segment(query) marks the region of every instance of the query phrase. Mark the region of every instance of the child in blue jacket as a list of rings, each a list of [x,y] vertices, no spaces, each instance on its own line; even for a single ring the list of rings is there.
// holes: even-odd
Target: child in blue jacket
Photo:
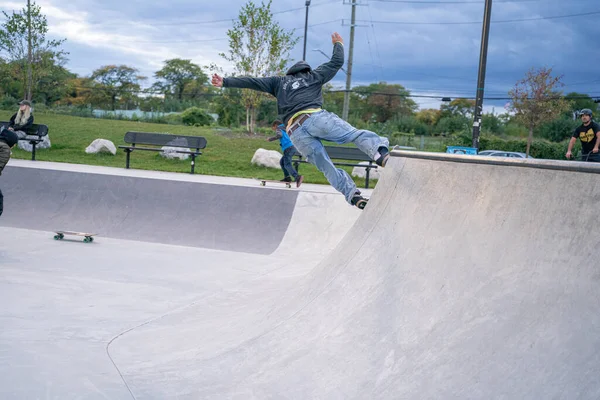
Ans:
[[[292,157],[297,152],[290,138],[285,131],[285,127],[281,120],[275,120],[272,124],[273,131],[276,132],[276,136],[269,138],[268,141],[272,141],[279,140],[283,155],[280,161],[281,168],[284,174],[284,179],[281,181],[287,182],[291,182],[293,178],[296,183],[296,187],[300,187],[303,180],[303,176],[298,174],[292,164]]]

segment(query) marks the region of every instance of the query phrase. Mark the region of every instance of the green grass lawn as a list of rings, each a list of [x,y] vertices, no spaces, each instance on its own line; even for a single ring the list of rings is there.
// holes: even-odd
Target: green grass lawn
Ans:
[[[51,149],[36,150],[36,160],[46,161],[105,166],[125,168],[125,152],[119,149],[118,145],[124,145],[123,137],[127,131],[137,131],[204,136],[207,140],[207,147],[197,159],[195,170],[196,174],[250,178],[281,179],[283,175],[282,170],[255,166],[250,163],[256,150],[260,148],[280,151],[278,141],[268,143],[266,135],[251,135],[235,133],[225,129],[205,128],[115,120],[76,117],[49,113],[37,113],[33,122],[48,125]],[[132,154],[130,168],[135,169],[154,170],[189,173],[190,169],[190,161],[164,159],[157,152],[139,151]],[[99,138],[111,140],[117,146],[117,155],[103,154],[86,154],[85,149],[92,141]],[[299,168],[307,183],[327,184],[326,179],[313,165],[302,163]],[[31,154],[16,148],[13,151],[13,158],[24,159],[31,159]],[[0,121],[8,121],[13,112],[0,110]],[[364,179],[354,178],[359,187],[364,187]],[[352,167],[343,167],[346,171],[351,172]],[[369,186],[373,188],[376,181],[371,181]]]

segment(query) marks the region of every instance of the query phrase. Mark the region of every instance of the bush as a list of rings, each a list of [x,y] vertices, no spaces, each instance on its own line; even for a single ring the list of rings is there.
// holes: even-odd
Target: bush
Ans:
[[[389,138],[390,146],[396,146],[394,145],[404,146],[408,146],[415,147],[415,133],[394,132]]]
[[[182,121],[185,125],[196,126],[203,126],[212,124],[213,119],[207,112],[199,108],[195,107],[192,107],[185,110],[181,115]]]
[[[16,112],[18,108],[18,103],[19,101],[15,98],[9,95],[5,95],[0,101],[0,108],[4,110],[14,110],[14,112]]]
[[[395,125],[396,131],[413,133],[411,134],[415,135],[430,135],[431,133],[428,125],[420,121],[414,116],[399,116],[401,117],[394,118],[391,122]]]
[[[510,123],[507,123],[504,129],[504,133],[506,136],[515,137],[526,137],[528,134],[528,129],[523,126],[517,123],[513,122],[508,122]]]
[[[169,114],[164,116],[160,117],[165,123],[172,125],[183,125],[182,116],[181,114]]]
[[[570,138],[574,130],[581,122],[577,120],[573,120],[572,118],[560,118],[542,125],[536,130],[536,135],[554,142],[559,142]]]
[[[460,116],[454,116],[452,117],[444,117],[439,120],[435,128],[435,132],[442,134],[452,134],[456,133],[465,132],[469,127],[469,121],[467,118]]]

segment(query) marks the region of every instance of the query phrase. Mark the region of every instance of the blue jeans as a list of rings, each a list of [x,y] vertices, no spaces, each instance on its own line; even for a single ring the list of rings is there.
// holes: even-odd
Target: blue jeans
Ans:
[[[351,200],[357,191],[356,185],[351,177],[345,170],[335,167],[324,148],[321,139],[339,144],[353,143],[361,150],[374,160],[379,147],[389,148],[389,140],[370,131],[357,129],[333,113],[324,110],[314,113],[298,128],[290,135],[295,148],[323,173],[328,181],[336,190],[344,195],[347,202],[351,204]]]
[[[295,169],[292,164],[292,158],[296,151],[297,150],[293,147],[289,147],[283,151],[283,155],[280,161],[280,166],[284,174],[284,178],[289,178],[291,174],[291,176],[295,179],[298,177],[298,173]]]

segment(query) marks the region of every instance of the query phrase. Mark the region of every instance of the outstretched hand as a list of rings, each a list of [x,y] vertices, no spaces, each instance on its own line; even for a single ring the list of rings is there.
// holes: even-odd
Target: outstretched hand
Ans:
[[[336,32],[334,32],[331,37],[332,37],[332,44],[336,44],[334,43],[339,42],[343,44],[343,40],[340,34]]]
[[[222,87],[223,85],[223,78],[217,74],[216,73],[212,75],[212,80],[211,82],[213,86],[218,87]]]

